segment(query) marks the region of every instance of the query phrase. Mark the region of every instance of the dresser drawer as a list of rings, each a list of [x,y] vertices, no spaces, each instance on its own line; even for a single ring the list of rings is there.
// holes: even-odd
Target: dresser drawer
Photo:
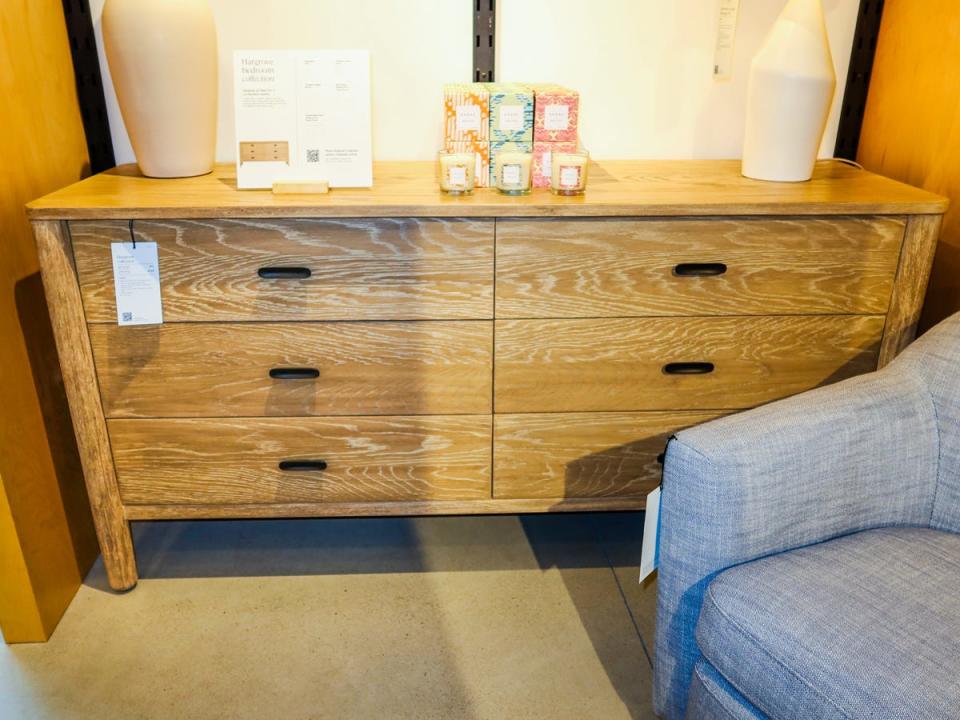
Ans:
[[[407,219],[137,221],[133,228],[138,241],[157,241],[164,317],[167,322],[185,321],[417,319],[492,318],[494,221]],[[71,232],[82,294],[89,322],[117,322],[110,243],[130,241],[129,225],[123,222],[72,221]]]
[[[641,410],[732,409],[748,407],[875,369],[885,318],[877,316],[823,316],[819,317],[766,317],[552,320],[497,320],[495,334],[495,409],[497,413]]]
[[[92,324],[89,329],[106,417],[302,416],[306,415],[491,413],[492,321],[181,324],[128,327]]]
[[[497,224],[496,315],[503,318],[785,314],[884,314],[887,310],[905,226],[899,218],[854,218],[623,220],[503,220]]]
[[[670,435],[680,429],[711,420],[720,414],[716,412],[644,412],[640,413],[561,413],[496,415],[494,421],[494,497],[498,499],[600,497],[635,497],[644,495],[660,483],[662,466],[658,460]]]
[[[146,420],[109,420],[108,426],[122,501],[133,504],[211,504],[396,501],[490,498],[490,416],[444,416],[438,417],[371,417],[205,420],[180,419]],[[325,469],[305,467],[304,462],[326,463]],[[298,463],[291,469],[279,469],[283,462]]]

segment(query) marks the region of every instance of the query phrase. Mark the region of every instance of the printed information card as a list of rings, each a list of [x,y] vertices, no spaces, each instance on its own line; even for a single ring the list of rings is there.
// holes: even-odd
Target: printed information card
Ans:
[[[240,189],[269,188],[277,181],[328,181],[331,187],[372,187],[372,166],[369,52],[362,50],[239,50],[234,53],[235,122],[237,146],[237,181]]]
[[[157,242],[122,242],[111,244],[118,325],[162,324],[163,320]]]

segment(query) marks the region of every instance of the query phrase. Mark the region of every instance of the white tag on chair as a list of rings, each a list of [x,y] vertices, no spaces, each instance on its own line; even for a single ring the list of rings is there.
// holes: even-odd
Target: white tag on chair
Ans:
[[[661,489],[659,485],[647,495],[642,543],[640,571],[640,582],[644,581],[659,565],[659,546]]]

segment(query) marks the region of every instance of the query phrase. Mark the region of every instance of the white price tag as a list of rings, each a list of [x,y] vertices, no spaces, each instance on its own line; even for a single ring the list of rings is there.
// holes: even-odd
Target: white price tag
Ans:
[[[519,105],[501,105],[499,109],[499,128],[501,132],[518,132],[524,129],[524,107]]]
[[[448,184],[452,187],[465,187],[467,182],[467,172],[465,167],[461,166],[451,166],[448,170]]]
[[[647,495],[646,502],[644,526],[642,539],[640,573],[640,583],[659,566],[659,545],[661,490],[659,486]]]
[[[580,181],[580,168],[576,166],[561,166],[559,171],[560,181],[560,186],[563,188],[575,188],[579,187]]]
[[[470,131],[479,131],[481,126],[481,110],[479,106],[475,105],[460,105],[456,107],[456,125],[458,134]]]
[[[111,243],[118,325],[129,325],[159,324],[163,323],[157,242],[137,242],[135,246],[132,242]]]
[[[561,104],[545,105],[544,112],[544,129],[550,131],[561,131],[569,129],[569,106]]]
[[[734,45],[739,7],[739,0],[720,0],[717,41],[716,45],[713,75],[715,79],[720,80],[727,79],[731,76]]]
[[[521,166],[517,164],[507,164],[502,167],[502,174],[501,181],[503,185],[519,185],[521,181]]]

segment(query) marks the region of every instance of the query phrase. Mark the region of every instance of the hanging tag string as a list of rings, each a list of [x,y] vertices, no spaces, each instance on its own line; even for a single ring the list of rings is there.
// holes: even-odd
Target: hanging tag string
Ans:
[[[130,219],[128,224],[130,236],[132,242],[133,250],[136,250],[136,240],[134,230],[134,219]]]

